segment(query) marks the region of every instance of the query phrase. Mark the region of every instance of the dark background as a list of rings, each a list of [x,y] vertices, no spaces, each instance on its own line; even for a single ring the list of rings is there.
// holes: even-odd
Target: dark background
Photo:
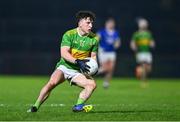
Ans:
[[[154,58],[153,70],[152,77],[180,77],[180,29],[180,0],[107,0],[42,0],[1,0],[0,3],[0,74],[17,74],[40,75],[48,75],[52,73],[56,64],[60,57],[59,48],[62,35],[66,30],[76,27],[75,18],[75,13],[81,10],[91,10],[96,14],[97,18],[93,31],[103,27],[105,19],[109,16],[113,16],[117,21],[117,27],[120,31],[122,42],[122,47],[118,51],[117,68],[116,66],[115,76],[119,76],[124,77],[133,76],[135,63],[135,59],[133,53],[129,48],[129,44],[132,34],[137,28],[135,21],[136,18],[140,16],[144,17],[149,20],[151,30],[156,42],[156,48],[153,52]]]

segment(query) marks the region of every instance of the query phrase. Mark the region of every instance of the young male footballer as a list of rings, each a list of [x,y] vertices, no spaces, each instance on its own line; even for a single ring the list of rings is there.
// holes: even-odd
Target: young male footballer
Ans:
[[[119,47],[120,47],[121,43],[121,41],[119,33],[117,29],[116,28],[116,23],[114,18],[108,18],[105,22],[105,27],[97,32],[97,34],[100,40],[99,47],[98,55],[100,66],[98,74],[104,73],[105,77],[104,78],[103,86],[104,88],[108,88],[112,79],[113,74],[116,63],[117,52],[116,54],[116,52]]]
[[[136,31],[133,35],[130,45],[131,49],[135,52],[136,56],[136,60],[137,64],[136,69],[136,77],[141,79],[142,83],[142,87],[146,87],[147,85],[147,75],[151,72],[152,66],[152,54],[150,50],[150,49],[155,47],[155,43],[151,33],[148,29],[148,21],[146,19],[142,18],[141,18],[137,20],[138,26],[138,31]]]
[[[85,103],[92,94],[96,87],[96,83],[94,79],[86,77],[83,73],[85,73],[89,71],[89,66],[85,64],[88,60],[84,58],[91,57],[95,59],[96,59],[96,56],[98,48],[98,39],[95,34],[91,32],[95,18],[95,14],[90,11],[79,11],[76,15],[78,27],[70,30],[69,30],[63,35],[61,44],[60,48],[61,56],[60,61],[57,63],[55,71],[52,74],[49,80],[45,86],[41,89],[39,96],[36,101],[35,104],[26,112],[37,112],[42,104],[48,97],[51,91],[58,85],[62,83],[66,80],[68,80],[71,85],[75,85],[79,87],[83,88],[79,95],[79,97],[76,104],[73,106],[72,110],[75,112],[85,111],[87,112],[91,110],[92,109],[92,105],[85,105]]]

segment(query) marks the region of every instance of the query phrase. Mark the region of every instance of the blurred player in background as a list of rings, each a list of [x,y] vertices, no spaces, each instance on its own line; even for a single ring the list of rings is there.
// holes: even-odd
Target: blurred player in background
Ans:
[[[104,88],[108,88],[109,86],[110,81],[111,81],[114,69],[116,62],[116,51],[120,46],[121,43],[119,34],[117,30],[115,28],[116,24],[114,18],[108,18],[105,23],[105,28],[102,29],[97,32],[97,34],[100,40],[99,46],[98,57],[100,65],[99,72],[97,73],[101,74],[101,73],[105,74],[103,85]]]
[[[76,18],[77,16],[78,27],[74,29],[72,29],[66,32],[63,36],[61,44],[61,58],[59,62],[57,63],[55,71],[52,74],[49,81],[47,83],[41,90],[38,98],[35,103],[27,112],[36,112],[39,110],[40,106],[48,97],[50,93],[57,85],[62,83],[66,80],[68,80],[71,85],[75,85],[81,88],[82,88],[82,90],[79,95],[77,102],[73,108],[73,111],[76,112],[84,111],[88,112],[92,109],[92,105],[86,105],[84,104],[88,99],[91,95],[96,87],[96,83],[94,79],[90,78],[88,78],[82,73],[79,71],[88,72],[89,70],[89,66],[85,64],[88,60],[84,58],[88,57],[91,57],[95,59],[96,59],[96,56],[98,48],[98,42],[97,38],[94,33],[90,32],[93,26],[93,21],[95,20],[95,16],[92,12],[88,11],[81,11],[77,13]]]
[[[137,65],[136,68],[136,76],[137,78],[142,80],[142,87],[146,87],[147,85],[147,77],[150,72],[151,72],[152,68],[152,56],[151,51],[150,49],[155,47],[155,43],[151,33],[148,29],[148,25],[149,25],[147,20],[143,18],[139,18],[138,20],[137,18],[138,30],[133,34],[130,45],[131,49],[135,52]]]

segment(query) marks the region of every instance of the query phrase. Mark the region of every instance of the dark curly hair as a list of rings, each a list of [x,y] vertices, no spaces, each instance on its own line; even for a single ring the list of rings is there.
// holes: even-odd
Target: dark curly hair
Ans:
[[[89,16],[90,20],[94,21],[95,19],[96,18],[94,13],[90,11],[80,11],[76,13],[77,22],[78,22],[82,19],[84,18],[88,18]]]

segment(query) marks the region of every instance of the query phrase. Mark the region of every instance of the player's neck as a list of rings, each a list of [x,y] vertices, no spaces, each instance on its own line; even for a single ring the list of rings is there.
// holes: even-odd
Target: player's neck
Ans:
[[[114,29],[106,29],[106,32],[111,35],[112,34],[114,33]]]
[[[77,30],[79,36],[87,36],[88,34],[83,31],[82,30],[82,29],[78,27]]]

